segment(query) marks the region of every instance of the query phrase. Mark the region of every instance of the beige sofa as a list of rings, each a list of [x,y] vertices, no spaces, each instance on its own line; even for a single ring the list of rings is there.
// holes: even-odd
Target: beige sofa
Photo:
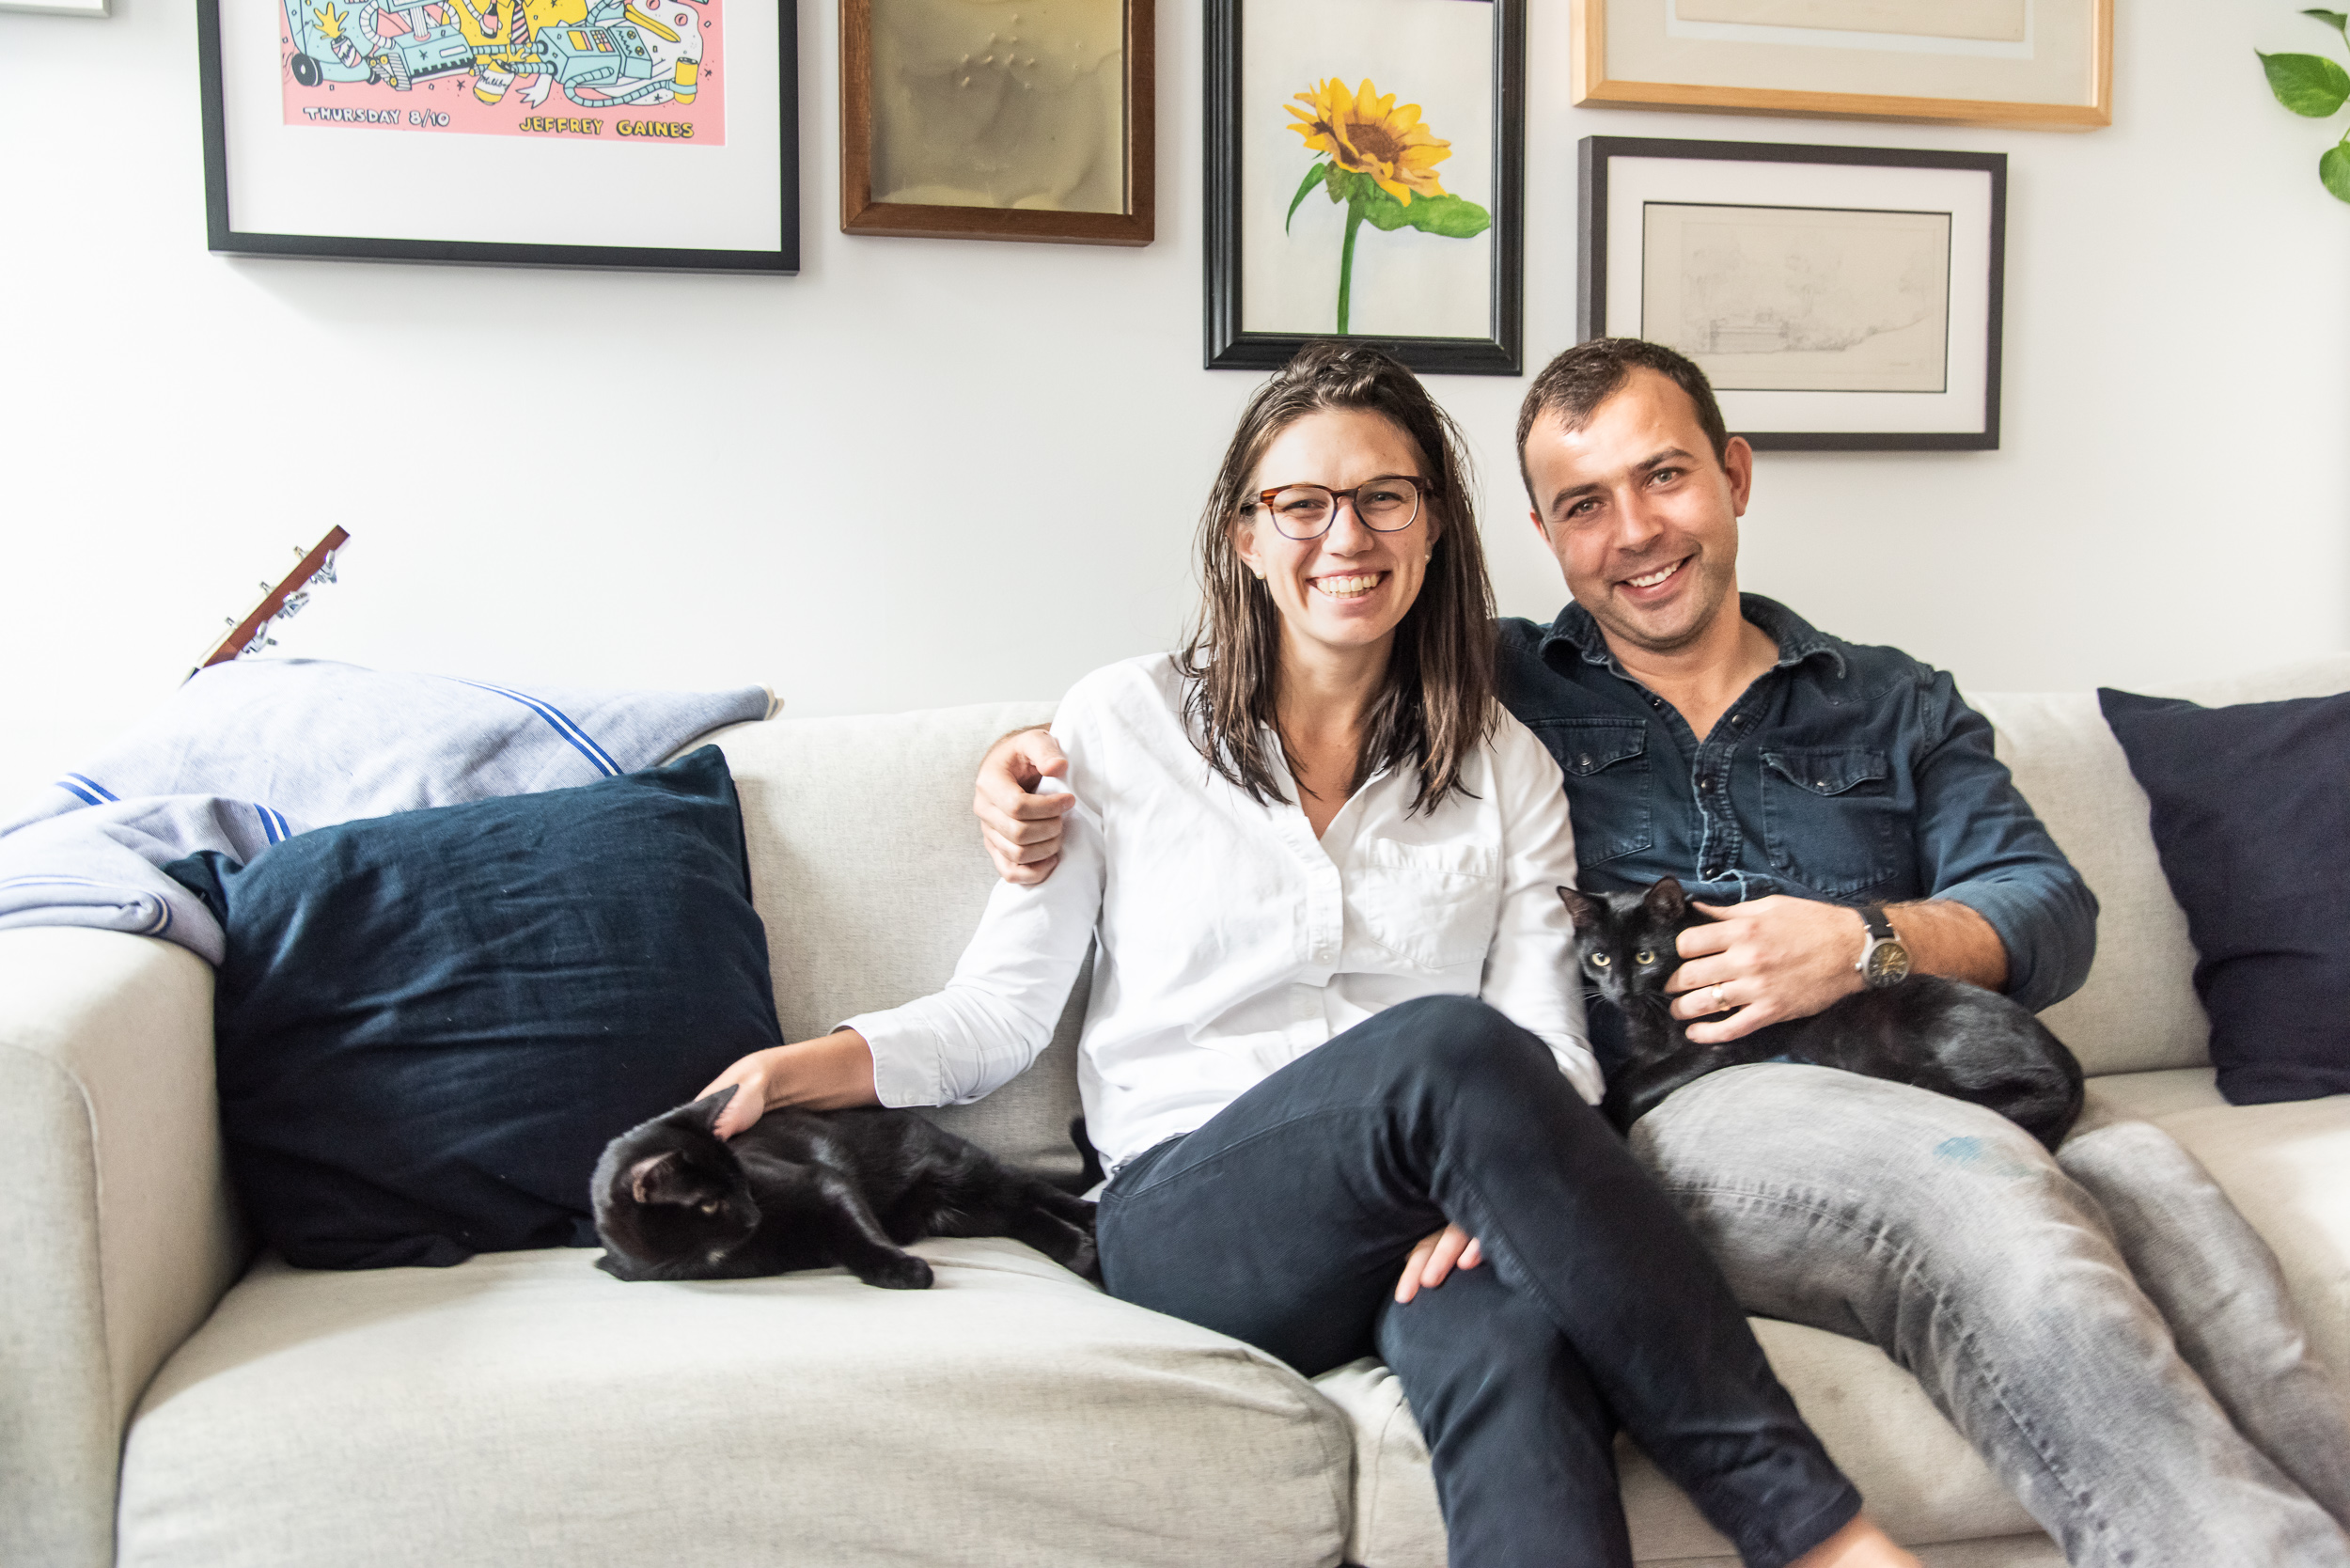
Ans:
[[[1309,1383],[1243,1344],[1117,1302],[1010,1241],[927,1242],[937,1289],[883,1294],[836,1272],[712,1284],[619,1284],[580,1249],[482,1256],[458,1269],[306,1274],[251,1255],[224,1184],[212,1091],[210,971],[178,947],[82,929],[0,933],[0,1562],[18,1568],[380,1565],[422,1568],[689,1564],[1324,1565],[1434,1568],[1444,1545],[1422,1447],[1390,1375],[1364,1362]],[[2103,901],[2099,958],[2088,986],[2047,1017],[2092,1072],[2092,1094],[2161,1121],[2203,1159],[2280,1254],[2321,1356],[2350,1369],[2350,1098],[2234,1109],[2212,1089],[2184,920],[2158,870],[2140,795],[2089,693],[1979,698],[2023,787]],[[738,776],[787,1037],[927,991],[947,977],[991,884],[966,809],[972,767],[989,738],[1050,712],[1034,704],[741,726],[719,736]],[[2059,1555],[1906,1377],[1871,1345],[1765,1321],[1757,1329],[1802,1406],[1889,1529],[1943,1566],[2056,1563]],[[1049,1055],[1012,1087],[942,1119],[1025,1162],[1069,1171],[1077,997]],[[1643,1459],[1626,1450],[1625,1496],[1637,1554],[1647,1561],[1726,1562],[1724,1544]],[[2185,694],[2216,702],[2350,690],[2348,655]]]

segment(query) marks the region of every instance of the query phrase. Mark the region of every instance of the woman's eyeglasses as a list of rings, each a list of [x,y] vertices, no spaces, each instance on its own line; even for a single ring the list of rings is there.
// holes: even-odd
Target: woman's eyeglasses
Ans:
[[[1248,510],[1261,507],[1269,512],[1278,531],[1290,540],[1303,541],[1319,538],[1333,525],[1340,501],[1351,504],[1361,525],[1375,532],[1397,532],[1411,525],[1417,519],[1426,481],[1408,476],[1383,476],[1341,491],[1316,484],[1294,484],[1261,491]]]

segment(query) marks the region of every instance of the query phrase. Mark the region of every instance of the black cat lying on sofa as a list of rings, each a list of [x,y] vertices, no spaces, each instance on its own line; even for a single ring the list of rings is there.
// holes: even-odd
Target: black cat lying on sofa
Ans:
[[[1580,982],[1615,1007],[1622,1016],[1631,1055],[1610,1076],[1603,1109],[1623,1131],[1682,1086],[1720,1068],[1782,1058],[1903,1082],[1986,1106],[2013,1121],[2053,1152],[2075,1122],[2083,1105],[2083,1073],[2073,1054],[2023,1006],[1978,987],[1940,977],[1914,975],[1888,987],[1847,995],[1815,1015],[1772,1024],[1733,1042],[1699,1045],[1671,1013],[1665,984],[1680,964],[1678,933],[1710,918],[1689,906],[1678,880],[1667,876],[1643,892],[1595,896],[1561,886],[1558,891],[1574,919]]]
[[[930,1264],[901,1248],[921,1237],[1006,1235],[1028,1244],[1081,1276],[1095,1272],[1092,1205],[1019,1171],[911,1112],[877,1107],[836,1111],[772,1110],[729,1143],[712,1131],[717,1116],[737,1090],[732,1085],[625,1132],[607,1146],[590,1183],[597,1231],[608,1250],[597,1266],[625,1280],[747,1278],[839,1264],[871,1286],[920,1290],[933,1282]]]

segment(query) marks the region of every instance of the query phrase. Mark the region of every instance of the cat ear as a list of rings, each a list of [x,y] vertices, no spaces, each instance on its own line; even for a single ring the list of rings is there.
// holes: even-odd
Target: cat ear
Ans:
[[[673,1190],[681,1173],[682,1158],[676,1151],[640,1159],[629,1170],[630,1192],[638,1203],[657,1203],[671,1200],[667,1195]]]
[[[1678,920],[1686,914],[1687,905],[1684,889],[1676,878],[1668,875],[1656,882],[1643,898],[1643,907],[1653,916],[1670,920]]]
[[[688,1120],[693,1121],[707,1130],[713,1130],[721,1113],[737,1092],[740,1085],[729,1085],[693,1103],[684,1109],[692,1113]]]
[[[1571,917],[1574,927],[1578,933],[1590,931],[1598,925],[1599,908],[1597,901],[1574,888],[1559,886],[1557,891]]]

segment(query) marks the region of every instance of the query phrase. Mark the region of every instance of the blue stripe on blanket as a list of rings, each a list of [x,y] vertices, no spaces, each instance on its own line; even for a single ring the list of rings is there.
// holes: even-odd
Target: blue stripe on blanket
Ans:
[[[290,826],[283,816],[271,808],[256,804],[254,808],[260,821],[266,842],[274,845],[292,836]]]
[[[573,746],[606,776],[616,776],[623,771],[586,731],[552,705],[519,692],[480,682],[451,678],[470,686],[509,698],[529,708],[550,725],[566,742]]]
[[[74,793],[86,804],[91,805],[116,801],[118,797],[90,778],[77,774],[70,774],[55,781],[57,786]]]

